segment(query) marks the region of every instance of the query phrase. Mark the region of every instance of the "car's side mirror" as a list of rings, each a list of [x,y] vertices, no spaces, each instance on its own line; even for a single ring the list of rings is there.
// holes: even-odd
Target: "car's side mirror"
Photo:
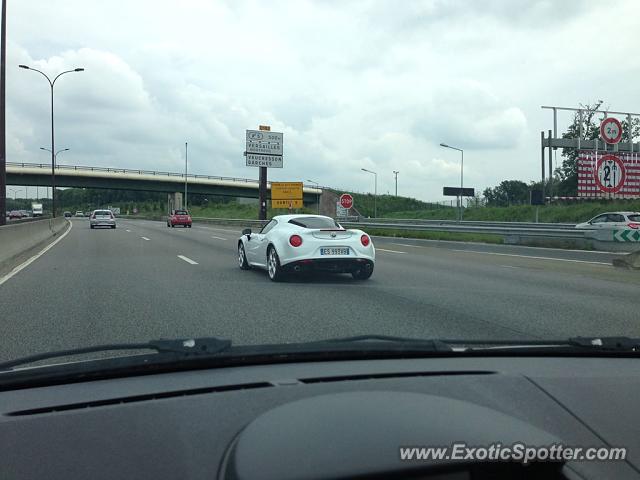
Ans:
[[[247,228],[242,231],[242,235],[247,235],[247,240],[250,240],[252,231],[251,230],[250,228]]]

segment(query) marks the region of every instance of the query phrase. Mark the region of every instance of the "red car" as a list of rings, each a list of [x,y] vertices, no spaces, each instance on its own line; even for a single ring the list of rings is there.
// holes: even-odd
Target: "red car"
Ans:
[[[178,209],[171,212],[167,219],[167,227],[174,227],[177,225],[181,225],[184,227],[192,228],[192,219],[190,215],[187,210],[182,209]]]

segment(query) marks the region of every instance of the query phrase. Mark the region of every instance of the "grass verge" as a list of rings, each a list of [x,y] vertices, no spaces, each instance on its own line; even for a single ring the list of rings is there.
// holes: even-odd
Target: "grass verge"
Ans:
[[[361,227],[361,229],[370,235],[375,236],[422,239],[435,240],[469,242],[477,242],[495,244],[503,244],[505,239],[500,235],[468,233],[428,231],[423,231],[401,230],[374,228]]]

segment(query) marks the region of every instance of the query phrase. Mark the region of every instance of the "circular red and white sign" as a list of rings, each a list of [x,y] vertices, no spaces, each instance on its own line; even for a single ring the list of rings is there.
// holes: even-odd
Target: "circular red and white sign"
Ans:
[[[605,155],[597,161],[597,167],[594,172],[595,180],[597,185],[601,191],[608,193],[616,193],[622,189],[626,179],[626,170],[624,165],[620,158],[614,155]]]
[[[602,138],[606,143],[611,144],[615,144],[621,141],[622,133],[622,126],[620,122],[614,118],[610,117],[605,119],[601,122],[600,129],[600,134]]]
[[[349,194],[345,193],[340,196],[340,204],[343,208],[348,209],[352,208],[353,204],[353,197]]]

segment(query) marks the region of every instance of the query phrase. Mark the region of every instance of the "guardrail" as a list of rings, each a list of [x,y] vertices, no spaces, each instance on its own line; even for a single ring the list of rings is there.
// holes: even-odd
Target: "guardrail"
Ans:
[[[362,224],[369,224],[373,223],[394,225],[395,224],[422,225],[439,225],[443,226],[454,225],[493,227],[512,227],[538,229],[570,229],[575,228],[576,224],[568,223],[546,223],[524,222],[488,221],[472,221],[442,220],[420,219],[406,219],[384,218],[369,218],[347,217],[344,219],[337,219],[340,221],[349,222],[347,221],[356,222]]]
[[[551,224],[552,228],[545,228],[544,224],[537,224],[522,226],[516,222],[472,222],[430,223],[426,224],[416,223],[399,223],[375,222],[368,218],[368,221],[350,221],[344,222],[339,220],[341,225],[346,228],[353,228],[424,232],[474,233],[478,234],[495,235],[503,237],[505,244],[511,244],[571,248],[582,248],[613,251],[634,251],[640,249],[640,239],[636,242],[623,242],[615,240],[613,231],[606,232],[562,227],[569,224]],[[226,218],[192,217],[195,222],[237,227],[239,231],[243,228],[260,228],[269,221]],[[166,217],[155,216],[150,219],[166,219]],[[134,216],[124,216],[128,218],[137,218]]]

